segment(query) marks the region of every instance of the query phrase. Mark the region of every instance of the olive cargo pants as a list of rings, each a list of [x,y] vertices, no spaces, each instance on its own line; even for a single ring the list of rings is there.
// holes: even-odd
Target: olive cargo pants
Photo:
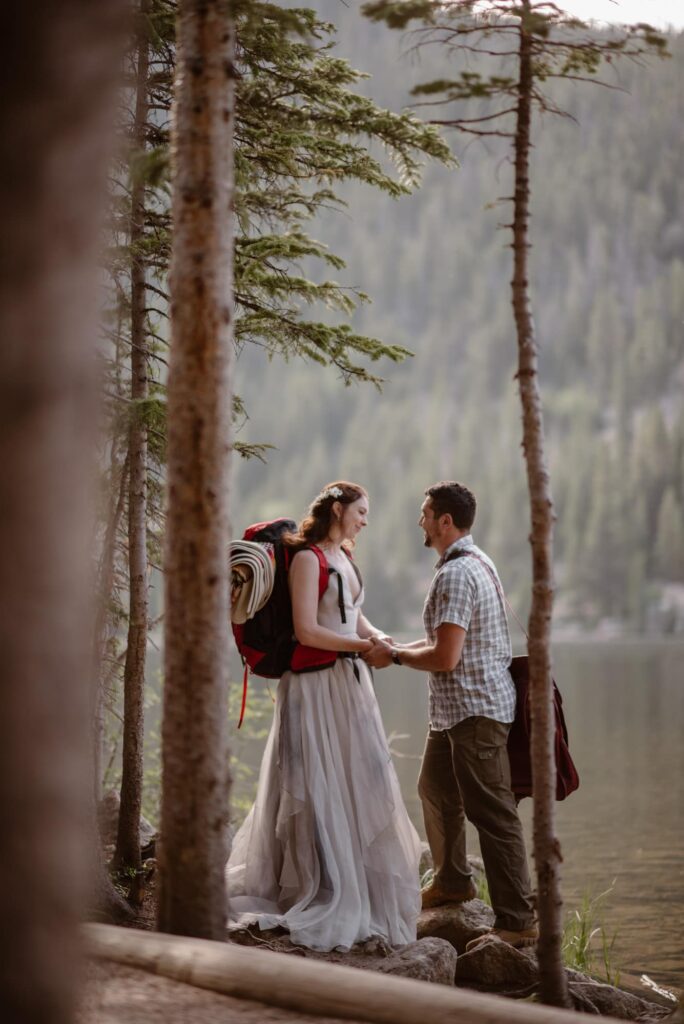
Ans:
[[[495,927],[516,930],[529,928],[535,920],[530,895],[531,888],[522,828],[510,783],[510,769],[506,744],[509,725],[475,715],[444,731],[429,730],[418,785],[428,842],[432,854],[436,881],[447,889],[464,890],[472,874],[466,858],[466,817],[477,829],[492,905],[495,912]]]

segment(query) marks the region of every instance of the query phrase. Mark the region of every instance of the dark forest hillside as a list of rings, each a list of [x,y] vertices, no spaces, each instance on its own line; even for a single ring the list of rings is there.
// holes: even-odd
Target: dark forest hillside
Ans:
[[[532,279],[557,523],[557,624],[684,631],[684,148],[681,131],[684,89],[684,35],[670,39],[672,59],[606,70],[606,79],[619,90],[564,82],[555,97],[575,120],[547,117],[535,125]],[[524,612],[529,581],[528,511],[514,367],[516,350],[509,296],[510,265],[507,233],[497,227],[509,213],[496,199],[511,192],[511,168],[504,148],[450,137],[460,169],[428,168],[421,190],[397,202],[358,186],[345,191],[348,209],[313,225],[312,233],[347,261],[339,280],[367,292],[373,301],[355,313],[354,328],[413,350],[414,356],[401,366],[380,368],[389,379],[381,395],[369,386],[345,386],[332,372],[298,363],[268,362],[259,351],[245,351],[240,358],[238,387],[250,413],[239,439],[278,445],[265,466],[255,461],[237,466],[236,533],[245,523],[271,514],[300,513],[324,482],[338,476],[361,480],[371,492],[371,525],[358,550],[368,581],[369,613],[390,630],[415,623],[431,561],[415,525],[423,489],[436,478],[457,477],[472,486],[481,502],[475,537],[495,557],[517,606]],[[367,94],[397,109],[407,102],[409,86],[435,76],[434,56],[401,57],[411,39],[366,23],[356,7],[322,4],[323,14],[338,24],[336,54],[375,75],[364,84]]]

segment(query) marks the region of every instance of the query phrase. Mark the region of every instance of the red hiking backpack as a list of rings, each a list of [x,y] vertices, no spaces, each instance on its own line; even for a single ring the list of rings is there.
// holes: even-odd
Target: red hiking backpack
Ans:
[[[243,540],[270,545],[276,565],[272,592],[266,604],[243,624],[231,624],[236,644],[245,666],[242,705],[238,727],[242,724],[246,702],[248,677],[250,670],[257,675],[268,678],[280,678],[287,669],[300,673],[331,667],[338,657],[334,651],[326,651],[300,644],[294,636],[292,608],[288,584],[288,574],[293,550],[282,542],[283,533],[296,532],[297,526],[293,520],[283,518],[250,526],[243,533]],[[330,570],[324,554],[318,547],[312,545],[309,549],[316,555],[319,563],[319,601],[328,586]]]

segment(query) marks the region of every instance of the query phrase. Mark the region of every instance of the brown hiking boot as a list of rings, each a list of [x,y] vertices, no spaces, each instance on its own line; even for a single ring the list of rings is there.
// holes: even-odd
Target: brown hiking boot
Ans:
[[[534,925],[532,927],[520,930],[510,930],[498,928],[494,928],[471,940],[466,945],[466,952],[469,952],[484,944],[490,939],[494,939],[505,942],[516,948],[520,948],[536,946],[539,936],[538,926]]]
[[[433,882],[421,890],[421,898],[422,910],[432,909],[441,906],[451,904],[459,904],[477,898],[477,888],[471,879],[468,884],[461,890],[455,890],[444,888],[438,882]]]

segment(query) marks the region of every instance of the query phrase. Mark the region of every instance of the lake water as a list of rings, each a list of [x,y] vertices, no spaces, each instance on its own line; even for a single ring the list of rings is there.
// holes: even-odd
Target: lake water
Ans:
[[[614,886],[602,904],[601,921],[609,938],[616,934],[611,961],[621,969],[621,981],[637,987],[642,972],[666,988],[684,988],[684,643],[619,642],[557,644],[554,649],[554,674],[563,696],[571,751],[581,777],[580,789],[557,806],[557,829],[563,852],[563,890],[567,912],[580,905],[584,893],[594,896]],[[415,786],[426,729],[426,688],[423,674],[395,667],[376,674],[376,689],[388,735],[394,735],[395,762],[408,810],[420,835],[425,835]],[[243,746],[244,759],[256,766],[263,744],[257,740]],[[524,800],[520,807],[531,852],[531,800]],[[469,851],[479,853],[475,831],[469,837]],[[244,792],[247,781],[236,787]]]

